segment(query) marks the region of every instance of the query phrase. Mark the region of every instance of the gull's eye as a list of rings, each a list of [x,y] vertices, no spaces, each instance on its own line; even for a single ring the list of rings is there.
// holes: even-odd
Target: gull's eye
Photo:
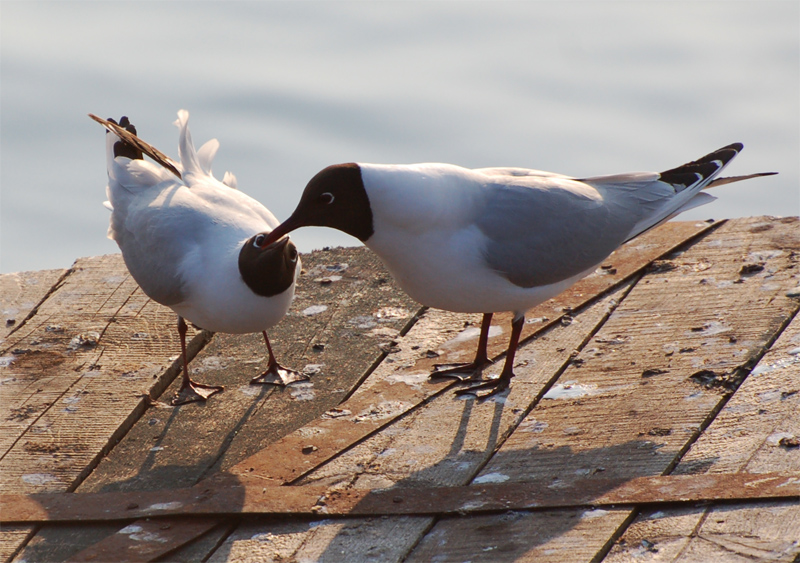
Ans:
[[[255,237],[253,242],[253,246],[257,248],[261,248],[262,247],[265,240],[266,240],[266,236],[264,234],[260,234]]]
[[[320,195],[320,201],[325,204],[332,204],[335,198],[334,197],[330,192],[325,192]]]

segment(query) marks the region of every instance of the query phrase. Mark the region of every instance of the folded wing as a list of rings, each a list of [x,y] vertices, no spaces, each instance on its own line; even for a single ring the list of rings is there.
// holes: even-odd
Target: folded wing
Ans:
[[[486,238],[485,257],[489,264],[513,283],[521,287],[534,287],[555,283],[587,271],[598,265],[620,245],[683,211],[713,201],[713,196],[701,192],[742,149],[742,144],[735,143],[682,166],[659,173],[644,172],[576,179],[534,171],[525,175],[518,169],[482,169],[490,194],[476,223]]]

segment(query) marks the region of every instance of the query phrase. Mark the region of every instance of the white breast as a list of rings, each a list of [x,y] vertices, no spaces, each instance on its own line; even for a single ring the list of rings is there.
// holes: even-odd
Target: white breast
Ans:
[[[362,175],[373,213],[374,234],[366,243],[383,261],[400,286],[414,299],[425,305],[452,311],[480,313],[506,311],[522,312],[561,292],[586,273],[554,284],[530,288],[519,287],[488,267],[485,258],[487,239],[474,222],[475,215],[479,213],[487,196],[480,178],[471,171],[450,165],[425,164],[406,166],[361,165]]]

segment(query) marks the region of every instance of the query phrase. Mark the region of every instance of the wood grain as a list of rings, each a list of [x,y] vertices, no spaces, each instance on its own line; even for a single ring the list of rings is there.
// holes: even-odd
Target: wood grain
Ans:
[[[643,278],[560,378],[559,383],[586,394],[571,398],[562,387],[562,398],[542,401],[478,476],[522,480],[549,479],[555,488],[575,475],[598,475],[604,478],[660,474],[669,470],[725,402],[726,397],[797,310],[797,303],[785,294],[797,282],[790,254],[797,236],[797,221],[785,221],[762,231],[763,220],[733,220]],[[636,513],[625,511],[566,511],[560,519],[535,513],[518,513],[513,530],[502,524],[502,517],[441,521],[419,544],[408,560],[494,560],[492,551],[482,551],[493,545],[505,546],[504,559],[571,562],[594,559]],[[742,267],[764,257],[764,270],[741,276]],[[717,375],[692,379],[704,369]]]
[[[791,323],[761,360],[714,421],[687,453],[675,469],[674,474],[761,472],[776,470],[800,471],[800,448],[781,446],[780,439],[800,435],[800,353],[800,319],[796,315]],[[615,545],[606,560],[613,563],[658,556],[661,560],[680,561],[716,560],[727,557],[755,558],[773,561],[794,561],[800,551],[800,505],[796,503],[766,503],[760,506],[715,506],[693,509],[648,511],[639,516]]]
[[[266,348],[261,335],[217,335],[192,362],[193,374],[201,381],[225,386],[226,390],[206,403],[173,407],[164,400],[155,401],[140,417],[127,434],[77,490],[81,492],[143,490],[188,486],[227,465],[232,465],[336,405],[361,380],[364,371],[385,355],[381,346],[397,336],[419,311],[419,306],[398,290],[378,259],[363,247],[315,252],[301,257],[305,272],[298,285],[297,296],[287,317],[269,332],[273,348],[282,364],[299,369],[316,365],[319,370],[310,381],[282,389],[267,385],[252,385],[248,382],[266,367]],[[113,539],[118,527],[96,526],[96,535],[90,533],[92,526],[44,526],[21,555],[32,560],[63,560],[105,538]],[[177,381],[162,394],[167,400],[177,388]]]
[[[102,374],[116,374],[115,385],[161,354],[166,359],[145,391],[158,398],[175,372],[168,358],[177,355],[173,316],[149,309],[129,279],[115,277],[106,257],[84,260],[3,345],[6,350],[32,350],[15,355],[15,375],[2,404],[7,419],[25,417],[0,429],[9,467],[29,465],[37,472],[31,490],[62,490],[80,485],[79,491],[156,489],[191,484],[220,470],[245,471],[254,454],[275,455],[281,438],[305,431],[316,447],[338,437],[313,433],[325,430],[317,417],[353,392],[352,424],[368,426],[375,434],[312,471],[299,481],[342,488],[466,484],[473,480],[545,480],[554,488],[577,477],[625,478],[669,472],[729,471],[746,458],[747,471],[777,470],[782,450],[767,439],[781,433],[796,433],[797,417],[772,407],[790,407],[798,394],[782,384],[754,387],[748,403],[726,402],[765,350],[797,311],[797,300],[785,294],[797,286],[796,253],[800,248],[797,219],[751,218],[731,221],[656,264],[625,298],[628,287],[618,289],[617,300],[575,312],[521,348],[510,396],[481,403],[458,398],[426,383],[430,364],[463,352],[450,344],[479,318],[430,310],[403,336],[419,312],[415,304],[399,293],[367,250],[335,250],[302,257],[307,271],[291,313],[271,334],[280,361],[293,367],[319,366],[312,382],[277,392],[246,384],[264,366],[265,350],[259,335],[236,337],[217,334],[195,361],[200,380],[226,384],[226,392],[203,405],[172,408],[159,401],[150,406],[137,395],[117,402]],[[243,525],[225,521],[168,556],[169,561],[290,560],[495,560],[577,561],[601,558],[636,516],[636,511],[618,510],[570,510],[440,519],[414,516],[283,522],[251,518]],[[674,511],[646,522],[668,523],[663,537],[676,539],[676,553],[686,561],[732,553],[750,557],[779,553],[796,517],[790,507],[774,503],[710,519],[719,509]],[[84,525],[43,527],[18,557],[32,561],[63,561],[82,551],[85,561],[100,540],[122,539],[120,550],[135,547],[117,526]],[[379,399],[392,385],[423,389],[418,406]],[[23,527],[0,531],[0,555],[14,553],[32,529]],[[303,467],[278,458],[262,477],[277,484]],[[781,340],[761,363],[770,366],[791,356]],[[656,553],[633,532],[642,529],[639,520],[627,534],[645,558]],[[63,443],[89,444],[86,452],[44,452]],[[165,555],[154,543],[148,554],[127,551],[126,558],[141,560]],[[775,395],[765,414],[741,410]],[[98,456],[124,432],[125,437],[98,466]],[[106,426],[94,420],[89,411],[111,411]],[[492,338],[492,350],[504,348],[506,333]],[[609,557],[635,555],[620,543]],[[589,280],[603,287],[608,272],[599,272]],[[694,539],[682,531],[687,526],[705,534]],[[162,531],[175,548],[186,541]],[[793,368],[791,361],[757,377]],[[552,315],[564,315],[563,307],[553,300]],[[98,332],[97,343],[75,336]],[[33,440],[40,421],[49,425]],[[712,423],[722,407],[718,431]],[[759,537],[750,542],[747,529]]]
[[[388,340],[389,354],[384,363],[393,374],[389,380],[369,378],[342,407],[342,412],[352,409],[357,427],[347,418],[328,419],[297,431],[315,432],[307,442],[305,436],[289,434],[253,456],[231,466],[229,471],[243,471],[249,475],[258,467],[259,475],[267,485],[290,481],[342,449],[349,448],[352,444],[400,416],[420,402],[444,390],[443,384],[432,385],[425,379],[435,362],[458,360],[474,353],[474,343],[467,341],[453,346],[448,342],[470,324],[476,324],[477,317],[463,316],[449,317],[457,323],[448,329],[432,320],[443,319],[442,312],[428,311],[413,329],[421,338],[403,353],[400,347]],[[597,293],[605,291],[644,268],[651,260],[678,246],[683,242],[715,228],[720,224],[698,223],[672,223],[664,226],[622,248],[613,255],[613,268],[601,269],[558,297],[543,304],[531,312],[531,323],[526,324],[523,336],[532,334],[559,322],[568,322],[569,312],[593,300]],[[211,551],[227,533],[228,526],[222,526],[202,539],[170,556],[194,560],[202,551],[196,543],[205,543]],[[171,537],[183,536],[186,543],[192,539],[191,531],[175,526],[170,531]],[[490,351],[507,338],[503,334],[490,340]],[[370,372],[373,366],[350,367],[351,373]],[[120,548],[117,539],[109,538],[109,553]],[[386,398],[382,407],[372,404],[379,394]],[[441,334],[423,330],[423,325],[441,328]],[[350,325],[361,326],[365,317],[359,314]],[[248,437],[259,433],[237,432],[236,437]],[[385,316],[384,308],[367,320]],[[387,416],[372,417],[374,407]],[[388,414],[384,412],[387,404],[403,408],[392,408]],[[279,417],[265,419],[265,427]],[[96,552],[86,551],[86,557]],[[346,330],[343,337],[353,333]],[[412,340],[406,335],[405,342]],[[439,347],[439,343],[449,344]]]
[[[574,350],[579,349],[630,287],[630,283],[573,317],[575,321],[554,328],[521,348],[517,357],[517,375],[508,396],[482,402],[459,398],[450,393],[441,394],[303,479],[300,484],[325,485],[334,488],[383,488],[396,485],[412,488],[415,484],[455,485],[468,483],[522,419],[526,411],[538,398],[545,387],[569,361]],[[400,560],[433,523],[434,519],[425,517],[351,519],[345,523],[321,521],[309,529],[307,524],[298,523],[281,535],[270,526],[261,529],[260,534],[270,534],[281,545],[291,537],[294,547],[289,557],[294,559],[356,561],[371,559],[385,561]],[[257,561],[247,555],[252,548],[253,528],[249,526],[234,533],[210,561],[223,561],[240,558],[244,561]],[[389,365],[375,372],[375,379],[391,377],[394,371]],[[431,328],[425,333],[442,334],[444,330]],[[375,541],[385,535],[391,539],[387,542]],[[366,393],[370,387],[369,379],[362,387]],[[441,312],[453,319],[459,315]],[[490,371],[497,371],[502,366],[493,366]]]
[[[54,270],[31,271],[4,274],[0,274],[0,347],[4,347],[2,343],[11,331],[17,330],[63,276],[67,273],[67,269],[52,269]]]
[[[147,404],[149,395],[160,393],[177,373],[173,358],[179,350],[174,313],[146,298],[130,279],[119,254],[77,260],[67,275],[58,278],[53,289],[41,292],[45,299],[31,310],[34,314],[6,337],[1,355],[12,359],[2,370],[3,388],[2,415],[4,422],[0,429],[0,490],[13,493],[73,490],[131,425]],[[23,527],[0,531],[4,559],[19,548],[32,529]],[[189,346],[193,355],[206,338],[196,334]]]

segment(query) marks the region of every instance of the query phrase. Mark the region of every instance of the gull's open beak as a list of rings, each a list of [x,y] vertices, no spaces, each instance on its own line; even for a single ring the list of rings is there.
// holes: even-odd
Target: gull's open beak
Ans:
[[[274,251],[275,250],[282,250],[290,241],[289,237],[284,237],[274,242],[268,242],[268,238],[266,243],[261,247],[264,250]]]
[[[264,246],[268,246],[283,237],[290,232],[302,226],[299,222],[295,220],[293,216],[292,216],[275,228],[267,237]]]

